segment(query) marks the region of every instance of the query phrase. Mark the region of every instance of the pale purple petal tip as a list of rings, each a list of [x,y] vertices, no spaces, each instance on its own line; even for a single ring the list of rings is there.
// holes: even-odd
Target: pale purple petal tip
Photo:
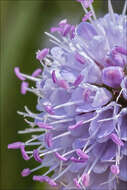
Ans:
[[[22,148],[20,147],[24,144],[21,142],[14,142],[16,143],[8,144],[8,149],[17,149]]]
[[[29,168],[27,168],[25,169],[21,172],[21,174],[24,178],[25,177],[31,174],[31,172]]]
[[[29,86],[29,83],[28,82],[24,82],[24,80],[21,84],[21,94],[24,94],[22,95],[26,94],[28,86]]]
[[[103,83],[107,85],[108,86],[115,88],[121,87],[120,86],[120,85],[122,81],[122,80],[124,77],[124,73],[122,68],[117,66],[109,66],[111,67],[107,67],[103,69],[102,74],[102,79]]]
[[[39,153],[37,149],[33,150],[33,156],[36,161],[40,163],[42,163],[43,159],[40,158]]]
[[[42,69],[37,69],[32,73],[32,77],[37,77],[38,76],[42,73]]]
[[[27,80],[21,75],[19,67],[15,67],[14,70],[15,73],[17,77],[18,78],[23,81],[23,80]]]

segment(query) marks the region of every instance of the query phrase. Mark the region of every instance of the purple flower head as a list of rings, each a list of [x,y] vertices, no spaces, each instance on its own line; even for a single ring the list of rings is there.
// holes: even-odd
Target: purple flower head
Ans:
[[[125,14],[127,5],[126,1],[121,15],[114,13],[110,0],[108,2],[109,13],[97,20],[92,4],[94,0],[77,0],[82,6],[85,11],[85,15],[79,25],[75,26],[68,23],[67,19],[61,20],[57,26],[51,28],[51,33],[45,33],[52,39],[56,46],[50,49],[45,48],[36,52],[36,58],[43,65],[42,69],[38,68],[30,76],[22,73],[17,66],[14,70],[16,75],[21,81],[21,93],[25,94],[29,91],[37,95],[38,99],[36,108],[39,113],[32,113],[25,105],[25,112],[17,112],[27,118],[33,119],[33,121],[25,120],[30,127],[18,133],[32,133],[31,138],[25,142],[16,142],[8,145],[8,149],[19,149],[23,158],[26,160],[33,158],[38,162],[38,166],[32,169],[26,168],[20,173],[24,177],[33,174],[33,181],[45,182],[54,187],[58,185],[58,188],[63,190],[67,189],[112,190],[116,189],[118,183],[127,182],[127,89],[127,44],[126,37],[127,23]],[[34,175],[33,173],[44,167],[50,168],[41,175]],[[30,88],[26,80],[28,79],[35,82],[35,87]],[[49,178],[49,174],[54,171],[54,174]],[[57,38],[53,35],[57,32]],[[36,131],[39,134],[33,135]]]

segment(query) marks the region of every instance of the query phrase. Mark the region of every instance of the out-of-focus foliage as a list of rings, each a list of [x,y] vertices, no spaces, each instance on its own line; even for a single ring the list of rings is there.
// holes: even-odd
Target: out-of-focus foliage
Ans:
[[[23,190],[48,189],[44,185],[36,183],[32,181],[31,176],[23,179],[20,175],[21,170],[27,167],[33,168],[38,165],[32,160],[27,163],[20,157],[20,152],[11,150],[12,151],[7,151],[7,144],[16,141],[20,141],[27,139],[27,135],[22,136],[17,134],[17,130],[25,129],[26,125],[22,117],[18,116],[16,112],[18,110],[23,111],[25,105],[27,104],[29,108],[35,111],[36,99],[34,95],[28,93],[24,96],[20,94],[20,82],[15,76],[13,72],[15,66],[20,66],[22,72],[31,74],[35,68],[40,67],[39,63],[35,60],[35,52],[40,48],[52,46],[48,41],[48,37],[44,35],[44,31],[49,31],[50,27],[55,24],[60,20],[66,17],[72,24],[78,23],[83,15],[83,11],[80,5],[73,0],[1,0],[0,5],[1,29],[2,29],[0,38],[1,42],[1,52],[0,56],[1,72],[0,76],[1,86],[1,133],[0,131],[1,137],[1,185],[0,190]],[[106,12],[107,0],[95,0],[94,6],[96,11],[101,13]],[[119,2],[122,2],[119,0],[117,0],[116,7]]]

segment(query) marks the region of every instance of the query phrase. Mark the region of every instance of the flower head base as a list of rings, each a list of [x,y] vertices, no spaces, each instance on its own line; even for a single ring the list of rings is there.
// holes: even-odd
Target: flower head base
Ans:
[[[77,27],[68,23],[67,19],[64,19],[58,23],[58,26],[50,28],[52,34],[46,33],[56,45],[51,50],[45,48],[37,52],[36,57],[43,67],[43,77],[41,68],[34,71],[31,76],[21,73],[18,67],[14,69],[16,76],[22,81],[21,86],[21,93],[24,94],[28,91],[32,92],[38,96],[37,110],[41,113],[33,113],[25,106],[25,112],[17,112],[25,117],[32,118],[32,122],[26,119],[26,121],[31,128],[19,132],[20,134],[27,133],[37,133],[24,143],[20,142],[13,143],[8,145],[8,149],[20,149],[22,156],[25,160],[33,159],[39,163],[39,166],[33,169],[26,168],[20,173],[23,177],[27,176],[44,167],[49,167],[48,171],[39,176],[34,174],[33,181],[46,182],[54,187],[59,185],[60,189],[88,189],[93,190],[98,188],[109,190],[114,190],[118,182],[127,181],[127,177],[126,173],[127,169],[127,61],[126,34],[127,26],[125,13],[127,5],[126,0],[122,15],[115,14],[112,8],[111,1],[108,0],[109,13],[100,19],[97,19],[92,5],[93,0],[77,0],[83,7],[85,14],[81,23]],[[27,79],[35,81],[35,88],[30,88]],[[53,35],[56,31],[60,37],[59,39]],[[54,170],[52,177],[47,176]],[[32,150],[27,150],[28,146]]]

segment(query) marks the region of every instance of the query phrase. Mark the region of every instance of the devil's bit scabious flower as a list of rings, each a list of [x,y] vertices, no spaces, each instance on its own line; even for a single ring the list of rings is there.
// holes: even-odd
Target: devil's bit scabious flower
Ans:
[[[39,163],[39,166],[33,169],[25,168],[21,173],[23,177],[33,174],[33,180],[42,182],[46,182],[52,186],[58,186],[63,189],[73,189],[108,190],[112,190],[116,188],[118,183],[127,182],[127,46],[127,22],[125,14],[127,5],[126,1],[121,15],[114,13],[112,7],[110,0],[108,2],[109,13],[102,18],[97,19],[92,4],[94,0],[77,0],[82,6],[86,13],[79,25],[75,26],[68,23],[66,18],[59,22],[57,27],[51,27],[51,33],[46,33],[51,39],[55,46],[50,50],[46,48],[37,52],[36,57],[40,62],[43,67],[43,71],[39,68],[30,76],[21,73],[18,67],[14,69],[17,77],[22,81],[21,88],[21,93],[24,94],[28,91],[32,92],[37,95],[38,99],[37,108],[41,114],[33,113],[25,106],[26,113],[17,112],[27,118],[32,118],[33,122],[25,119],[31,128],[19,132],[20,134],[25,133],[30,133],[34,134],[27,142],[16,142],[8,145],[8,149],[20,149],[22,155],[25,160],[34,159]],[[48,171],[39,175],[34,172],[44,167],[49,167]],[[36,88],[30,88],[26,79],[35,81]],[[52,33],[57,32],[60,38],[55,37]],[[48,175],[54,170],[54,174],[50,177]],[[33,146],[37,148],[32,150]]]

